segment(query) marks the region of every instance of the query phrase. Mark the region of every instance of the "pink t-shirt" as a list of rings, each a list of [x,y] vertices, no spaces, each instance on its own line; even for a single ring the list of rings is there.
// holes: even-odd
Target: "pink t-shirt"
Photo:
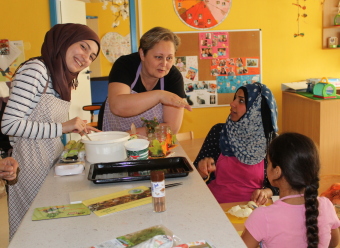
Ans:
[[[278,199],[275,203],[267,207],[260,207],[254,210],[245,223],[245,226],[252,236],[258,241],[262,241],[262,247],[266,248],[307,247],[306,229],[305,222],[305,205],[294,205],[288,204]],[[321,248],[328,247],[331,237],[331,230],[340,227],[340,221],[336,214],[334,207],[328,198],[322,197],[318,197],[319,203],[319,214],[318,218],[319,238],[319,243],[318,247]]]
[[[264,161],[254,165],[249,165],[242,163],[235,157],[231,157],[225,156],[221,154],[218,159],[216,165],[216,172],[215,170],[216,179],[210,182],[208,186],[211,191],[219,203],[239,202],[244,201],[250,201],[252,193],[256,190],[263,187],[264,179]]]

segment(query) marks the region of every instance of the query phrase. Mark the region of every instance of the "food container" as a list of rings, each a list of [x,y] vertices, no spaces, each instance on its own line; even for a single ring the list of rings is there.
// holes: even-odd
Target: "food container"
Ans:
[[[125,132],[115,131],[110,131],[106,132],[102,132],[94,133],[88,135],[91,141],[84,136],[81,141],[85,144],[86,160],[91,163],[106,163],[111,162],[122,161],[126,159],[127,157],[126,151],[124,145],[125,143],[130,137],[129,133]]]
[[[125,143],[125,147],[127,152],[127,156],[129,160],[143,160],[148,159],[149,153],[149,141],[144,139],[134,139],[130,140]]]

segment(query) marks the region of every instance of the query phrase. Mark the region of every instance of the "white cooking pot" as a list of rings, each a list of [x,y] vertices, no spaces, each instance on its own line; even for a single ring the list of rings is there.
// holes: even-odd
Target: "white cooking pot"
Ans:
[[[125,160],[127,157],[126,151],[124,145],[125,143],[130,137],[129,133],[125,132],[115,131],[110,131],[106,132],[102,132],[94,133],[88,135],[91,140],[83,136],[81,141],[85,144],[86,160],[92,164],[95,163],[101,163],[121,161]]]

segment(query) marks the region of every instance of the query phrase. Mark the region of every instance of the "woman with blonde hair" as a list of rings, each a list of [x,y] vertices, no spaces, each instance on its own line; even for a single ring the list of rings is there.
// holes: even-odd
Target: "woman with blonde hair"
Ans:
[[[138,52],[123,56],[117,59],[112,68],[109,77],[108,97],[106,101],[103,120],[103,131],[129,131],[132,123],[134,123],[139,134],[145,135],[147,131],[143,127],[143,122],[140,118],[151,119],[156,118],[161,125],[166,125],[171,127],[173,133],[177,133],[181,127],[184,109],[192,110],[186,101],[186,96],[184,90],[184,83],[182,75],[174,65],[175,61],[175,54],[180,44],[180,38],[168,29],[161,27],[155,27],[148,31],[141,37]]]

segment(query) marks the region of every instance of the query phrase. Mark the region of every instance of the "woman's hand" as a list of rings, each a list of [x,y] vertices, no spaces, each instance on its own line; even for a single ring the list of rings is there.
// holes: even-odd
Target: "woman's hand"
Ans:
[[[261,205],[265,205],[267,203],[268,199],[272,197],[272,190],[268,188],[264,189],[258,189],[254,191],[251,197],[251,200],[255,202],[258,206]]]
[[[160,98],[160,102],[164,105],[172,106],[175,107],[184,108],[190,111],[192,111],[192,109],[190,105],[188,104],[186,100],[182,98],[175,94],[168,91],[160,91],[162,92],[162,96]]]
[[[215,163],[214,159],[210,157],[206,157],[198,162],[198,164],[197,169],[202,178],[207,178],[210,173],[215,171],[216,169]]]
[[[100,132],[101,131],[95,128],[90,126],[88,126],[86,125],[87,121],[82,119],[78,117],[76,117],[66,122],[62,123],[62,132],[65,133],[80,133],[84,131],[87,133],[89,133],[92,131]]]
[[[13,158],[12,157],[8,157],[1,160],[0,161],[0,179],[4,179],[10,181],[15,179],[17,175],[18,162]]]

